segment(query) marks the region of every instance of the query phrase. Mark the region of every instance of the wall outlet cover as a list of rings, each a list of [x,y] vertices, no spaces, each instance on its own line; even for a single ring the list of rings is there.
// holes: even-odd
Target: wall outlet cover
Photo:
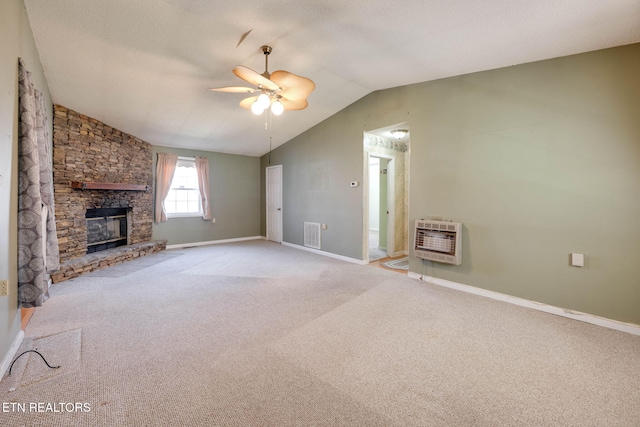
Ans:
[[[584,254],[572,253],[571,254],[571,264],[572,266],[583,267],[584,265]]]

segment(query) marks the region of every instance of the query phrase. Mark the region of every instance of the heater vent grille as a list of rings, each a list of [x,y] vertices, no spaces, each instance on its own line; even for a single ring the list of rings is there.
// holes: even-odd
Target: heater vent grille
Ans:
[[[304,222],[304,246],[316,249],[321,249],[321,223]]]
[[[414,252],[416,257],[433,261],[457,265],[462,264],[462,224],[458,223],[443,221],[433,221],[417,220],[415,224],[415,239]]]

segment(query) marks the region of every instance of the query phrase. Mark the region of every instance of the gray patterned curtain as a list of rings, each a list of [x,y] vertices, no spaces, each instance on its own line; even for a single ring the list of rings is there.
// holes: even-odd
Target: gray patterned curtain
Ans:
[[[55,223],[51,156],[47,134],[45,98],[34,87],[31,75],[25,68],[22,60],[19,59],[19,172],[18,183],[19,187],[18,200],[18,301],[20,307],[40,307],[48,297],[48,273],[59,269],[59,253]]]

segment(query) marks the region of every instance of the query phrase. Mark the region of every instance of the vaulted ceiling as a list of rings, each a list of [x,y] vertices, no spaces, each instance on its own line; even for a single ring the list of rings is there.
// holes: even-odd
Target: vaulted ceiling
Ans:
[[[267,153],[271,136],[273,148],[284,143],[371,92],[382,89],[627,44],[640,42],[640,0],[585,1],[581,0],[407,0],[392,2],[385,0],[277,0],[267,1],[245,0],[24,0],[53,101],[134,135],[152,144],[256,156]],[[265,59],[259,47],[265,44],[274,47],[269,59],[269,71],[283,69],[315,80],[316,88],[309,98],[309,107],[299,111],[286,111],[282,116],[272,117],[266,131],[264,118],[237,106],[244,95],[208,91],[210,87],[246,85],[231,72],[236,65],[243,65],[262,73]],[[250,34],[238,45],[242,35],[251,30]]]

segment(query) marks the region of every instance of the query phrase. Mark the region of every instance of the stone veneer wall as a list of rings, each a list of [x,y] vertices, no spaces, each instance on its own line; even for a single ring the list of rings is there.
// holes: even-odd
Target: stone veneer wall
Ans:
[[[53,145],[53,171],[56,220],[61,262],[85,256],[87,248],[87,234],[85,218],[85,211],[90,208],[132,207],[132,218],[130,244],[150,241],[152,234],[153,206],[152,181],[152,153],[150,144],[136,137],[122,132],[96,120],[61,106],[54,104]],[[81,190],[71,188],[71,181],[124,183],[131,184],[145,184],[149,186],[147,191]]]

